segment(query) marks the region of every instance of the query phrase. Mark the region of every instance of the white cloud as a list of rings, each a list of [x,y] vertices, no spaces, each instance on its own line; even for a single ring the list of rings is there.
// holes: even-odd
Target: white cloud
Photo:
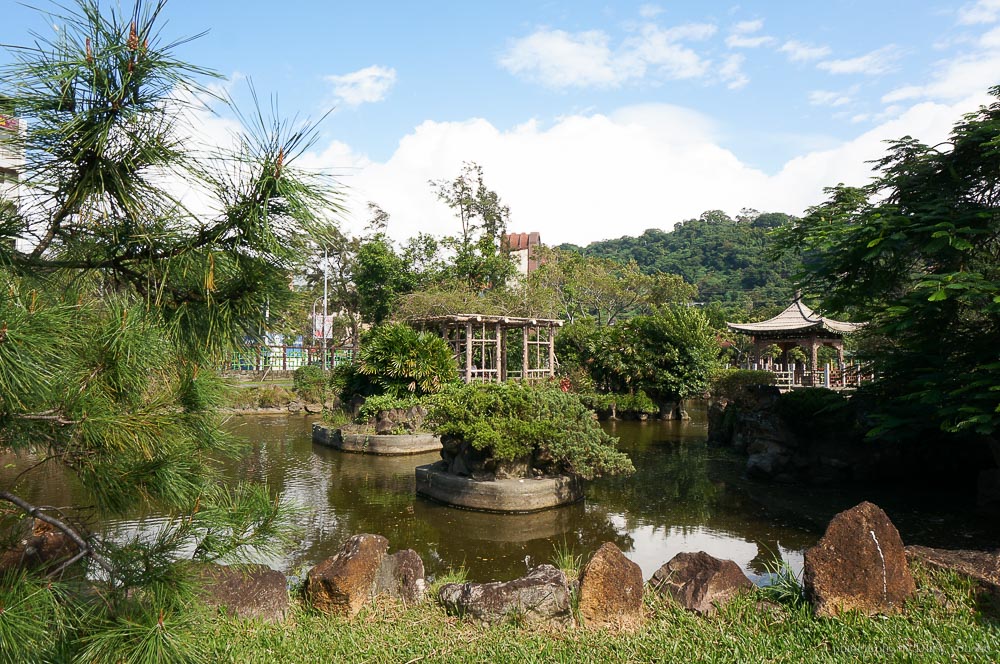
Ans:
[[[726,45],[730,48],[754,48],[769,44],[775,41],[773,37],[755,34],[763,28],[763,20],[741,21],[732,27],[730,35],[725,40]]]
[[[1000,0],[978,0],[971,4],[963,6],[958,13],[958,23],[966,25],[975,24],[992,23],[997,21],[1000,16]]]
[[[821,90],[817,90],[809,93],[809,102],[811,105],[835,107],[842,106],[850,103],[852,99],[849,95],[838,92]]]
[[[363,103],[370,103],[382,101],[396,82],[396,69],[373,65],[347,74],[328,76],[324,78],[334,86],[334,94],[339,101],[349,106],[355,107]]]
[[[737,54],[726,56],[720,69],[720,77],[727,83],[727,87],[734,90],[742,88],[749,82],[749,78],[742,70],[742,66],[745,59],[743,55]]]
[[[902,86],[891,91],[882,96],[882,103],[891,103],[909,100],[930,99],[952,101],[977,94],[981,94],[997,83],[997,73],[1000,69],[1000,27],[996,27],[980,36],[974,47],[963,55],[939,61],[928,77],[929,81],[923,84]]]
[[[639,9],[639,15],[645,19],[652,19],[664,12],[663,7],[653,4],[643,4]]]
[[[540,231],[545,243],[582,242],[642,233],[647,228],[670,229],[675,222],[696,216],[708,209],[722,209],[734,215],[744,207],[798,214],[823,200],[822,188],[840,183],[862,185],[870,179],[870,161],[885,154],[884,140],[910,135],[933,145],[944,138],[962,113],[975,109],[983,99],[976,97],[952,104],[922,103],[900,111],[894,117],[847,141],[822,149],[805,149],[772,175],[748,165],[723,146],[711,119],[690,109],[662,104],[631,106],[610,114],[571,115],[547,127],[533,120],[505,131],[480,118],[457,123],[425,121],[401,140],[395,153],[385,162],[371,162],[341,143],[331,146],[326,156],[316,155],[312,163],[337,167],[354,166],[357,172],[343,180],[350,187],[351,229],[360,230],[366,217],[365,202],[375,201],[391,214],[389,234],[402,240],[423,231],[441,235],[456,233],[458,223],[427,187],[427,181],[455,177],[465,160],[483,165],[487,182],[511,208],[511,231]]]
[[[799,62],[815,60],[828,56],[831,52],[830,48],[826,46],[815,46],[794,40],[788,40],[779,49],[779,51],[787,54],[789,59],[794,62]]]
[[[574,33],[543,28],[525,37],[514,40],[498,64],[511,73],[553,88],[586,87],[613,87],[651,75],[670,80],[695,78],[707,75],[709,62],[681,42],[703,40],[715,33],[715,26],[708,24],[686,24],[665,28],[645,23],[636,34],[627,38],[616,49],[611,47],[609,36],[605,32],[596,30]]]
[[[854,58],[823,61],[817,64],[818,68],[834,74],[859,74],[874,75],[886,73],[892,70],[899,55],[898,49],[891,44]]]

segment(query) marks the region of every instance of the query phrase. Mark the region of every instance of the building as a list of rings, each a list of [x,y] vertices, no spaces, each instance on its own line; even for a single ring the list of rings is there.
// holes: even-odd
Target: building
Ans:
[[[23,129],[21,121],[14,116],[13,107],[0,97],[0,198],[12,201],[17,201],[19,195],[18,184],[24,165],[24,154],[23,149],[20,145],[21,133]]]
[[[534,255],[535,249],[541,245],[540,232],[531,232],[529,233],[511,233],[506,235],[504,241],[504,247],[515,259],[518,273],[526,276],[538,268],[538,258]]]

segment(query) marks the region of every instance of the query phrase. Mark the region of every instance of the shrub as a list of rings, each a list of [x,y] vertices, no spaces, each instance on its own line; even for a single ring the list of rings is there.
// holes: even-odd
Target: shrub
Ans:
[[[447,389],[432,399],[429,419],[436,433],[455,437],[499,460],[514,460],[532,455],[550,457],[563,472],[579,475],[585,478],[635,472],[629,457],[616,450],[617,440],[603,431],[578,396],[548,385],[535,387],[508,382],[464,385]]]
[[[339,368],[333,374],[331,382],[340,392],[342,400],[347,402],[358,396],[388,395],[394,397],[419,396],[439,391],[445,385],[458,380],[458,370],[450,347],[441,337],[429,332],[418,332],[401,322],[378,326],[369,331],[362,340],[355,364]]]
[[[364,423],[375,417],[381,412],[396,409],[407,409],[411,407],[419,405],[424,402],[423,398],[414,396],[396,397],[388,395],[374,395],[366,398],[358,413],[356,420],[360,423]]]
[[[711,380],[710,391],[713,397],[735,399],[745,388],[763,385],[776,385],[776,377],[772,372],[759,370],[730,369],[720,372]]]
[[[325,401],[327,380],[323,370],[319,367],[313,366],[302,366],[295,370],[293,376],[293,388],[296,394],[304,401],[311,403],[321,403]]]
[[[640,390],[634,394],[623,394],[607,393],[601,394],[592,392],[579,394],[581,401],[589,408],[596,411],[610,411],[613,407],[618,414],[628,413],[654,414],[659,412],[659,407],[644,391]]]

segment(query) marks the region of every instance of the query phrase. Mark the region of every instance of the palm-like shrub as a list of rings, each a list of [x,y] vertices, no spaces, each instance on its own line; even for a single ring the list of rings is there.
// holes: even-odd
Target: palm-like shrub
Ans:
[[[616,449],[617,439],[604,432],[577,395],[565,392],[554,386],[532,386],[508,382],[464,385],[445,390],[432,399],[428,417],[437,434],[457,438],[496,460],[509,461],[520,459],[545,460],[547,466],[560,472],[578,475],[588,479],[603,475],[626,474],[635,471],[630,459]]]
[[[398,398],[436,393],[445,385],[458,380],[458,370],[451,349],[441,337],[429,332],[419,332],[401,322],[376,326],[365,335],[355,364],[336,371],[333,378],[334,386],[340,390],[342,398],[347,401],[358,396],[386,395]]]

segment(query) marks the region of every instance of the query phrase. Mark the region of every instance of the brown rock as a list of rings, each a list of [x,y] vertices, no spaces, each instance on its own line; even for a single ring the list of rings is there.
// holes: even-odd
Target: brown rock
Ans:
[[[289,600],[285,575],[264,565],[226,566],[212,564],[197,565],[195,574],[200,586],[199,594],[205,603],[213,607],[221,607],[237,617],[246,619],[251,618],[269,622],[279,622],[284,619],[289,608]]]
[[[543,623],[555,626],[572,626],[573,621],[569,590],[564,573],[550,565],[542,565],[533,569],[524,577],[508,582],[446,584],[440,589],[438,598],[449,613],[464,616],[469,616],[487,623],[493,623],[505,620],[519,620],[526,624]]]
[[[638,625],[642,620],[642,599],[643,581],[641,567],[625,557],[614,543],[607,542],[600,547],[582,571],[579,592],[579,611],[584,623],[588,627],[614,626],[618,627]]]
[[[389,546],[388,540],[380,535],[362,534],[350,537],[336,555],[323,561],[311,569],[307,574],[305,590],[309,602],[320,611],[336,615],[354,617],[375,592],[377,575]]]
[[[1000,552],[994,552],[967,550],[949,550],[918,546],[906,546],[905,550],[908,561],[916,561],[929,568],[954,572],[973,581],[986,591],[1000,598]]]
[[[67,535],[44,521],[33,519],[32,532],[17,542],[13,548],[0,553],[0,570],[16,568],[33,569],[52,569],[78,552],[78,548]]]
[[[872,503],[865,502],[838,514],[831,520],[822,539],[804,554],[803,584],[808,598],[813,602],[816,616],[834,616],[845,611],[856,610],[869,615],[895,613],[902,610],[904,602],[915,593],[916,588],[898,532],[884,511]]]
[[[702,615],[712,615],[741,591],[753,588],[753,585],[736,563],[730,560],[720,560],[704,552],[695,553],[679,553],[658,569],[650,580],[650,585],[662,595],[668,595],[687,609]]]
[[[402,600],[408,604],[418,603],[423,600],[426,590],[426,586],[424,566],[421,558],[414,550],[407,549],[385,557],[379,567],[376,583],[376,593],[383,593]]]

